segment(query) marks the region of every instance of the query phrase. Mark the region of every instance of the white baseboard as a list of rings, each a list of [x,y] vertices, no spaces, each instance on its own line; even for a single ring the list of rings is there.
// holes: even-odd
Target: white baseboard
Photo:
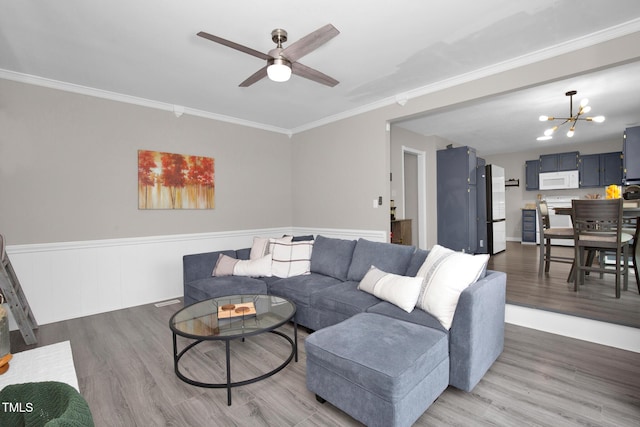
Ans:
[[[507,304],[505,316],[505,321],[508,323],[591,342],[640,353],[640,329],[574,316],[554,312]]]

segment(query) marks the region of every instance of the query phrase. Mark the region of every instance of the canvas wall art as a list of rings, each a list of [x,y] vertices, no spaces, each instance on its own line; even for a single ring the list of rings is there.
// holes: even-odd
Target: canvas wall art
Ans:
[[[144,150],[138,150],[138,199],[139,209],[213,209],[215,205],[214,200],[215,193],[214,172],[214,158]]]

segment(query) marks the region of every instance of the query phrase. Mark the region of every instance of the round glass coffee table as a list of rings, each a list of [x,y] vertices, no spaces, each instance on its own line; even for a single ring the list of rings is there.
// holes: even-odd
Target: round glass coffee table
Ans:
[[[172,316],[169,323],[173,336],[174,369],[176,374],[181,380],[196,386],[210,388],[227,388],[228,405],[231,405],[231,388],[253,383],[271,376],[280,371],[294,359],[298,362],[297,343],[297,325],[295,321],[296,305],[289,300],[279,297],[267,295],[235,295],[211,299],[199,302],[181,309]],[[267,332],[272,333],[285,339],[291,346],[291,353],[283,363],[270,371],[256,377],[236,382],[231,381],[230,342],[238,339],[243,341],[248,337]],[[209,383],[198,381],[188,377],[180,371],[180,361],[183,356],[196,346],[205,341],[224,341],[226,356],[226,383]],[[277,329],[289,321],[293,321],[294,327],[293,339]],[[195,340],[178,352],[177,335]]]

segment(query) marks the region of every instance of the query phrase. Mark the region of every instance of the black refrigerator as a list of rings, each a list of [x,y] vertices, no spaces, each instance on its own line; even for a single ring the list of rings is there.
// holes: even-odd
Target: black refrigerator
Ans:
[[[487,253],[486,200],[486,175],[485,160],[477,158],[476,150],[471,147],[466,146],[455,148],[451,147],[437,151],[437,220],[438,244],[454,250],[470,253]]]

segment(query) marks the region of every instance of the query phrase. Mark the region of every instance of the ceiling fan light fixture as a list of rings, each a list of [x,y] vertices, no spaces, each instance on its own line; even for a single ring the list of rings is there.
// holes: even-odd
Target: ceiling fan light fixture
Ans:
[[[277,82],[285,82],[289,80],[292,74],[291,63],[287,60],[283,58],[273,58],[268,60],[267,74],[270,80]]]
[[[266,77],[273,81],[280,82],[288,82],[294,70],[297,76],[328,86],[333,87],[339,83],[337,80],[319,71],[300,63],[299,59],[312,52],[332,39],[340,33],[333,25],[327,24],[308,34],[285,48],[282,44],[288,40],[288,33],[283,29],[274,29],[271,33],[271,38],[277,48],[271,49],[268,54],[203,31],[197,32],[198,36],[266,61],[267,63],[237,86],[242,87],[248,87]]]

